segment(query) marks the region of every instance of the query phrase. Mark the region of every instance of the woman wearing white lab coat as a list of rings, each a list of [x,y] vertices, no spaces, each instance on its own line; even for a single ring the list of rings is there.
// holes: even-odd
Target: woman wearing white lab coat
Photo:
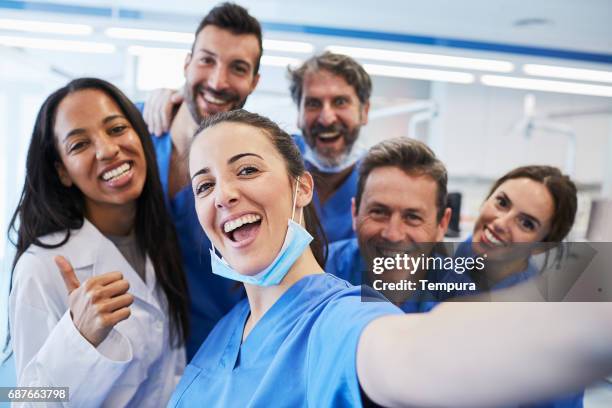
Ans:
[[[70,406],[155,407],[166,404],[185,366],[184,341],[187,326],[186,287],[173,228],[166,214],[151,141],[138,111],[116,87],[102,80],[86,78],[73,81],[47,98],[38,115],[28,153],[26,181],[19,205],[10,226],[18,235],[9,308],[11,333],[16,364],[18,386],[39,387],[68,387]]]

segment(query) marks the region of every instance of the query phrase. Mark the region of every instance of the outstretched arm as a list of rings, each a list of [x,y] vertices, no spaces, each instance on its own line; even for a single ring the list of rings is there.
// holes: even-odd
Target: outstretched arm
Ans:
[[[357,352],[357,371],[361,387],[374,402],[387,406],[419,406],[486,407],[537,401],[579,389],[612,372],[612,303],[446,303],[427,314],[382,317],[369,324],[362,333]]]

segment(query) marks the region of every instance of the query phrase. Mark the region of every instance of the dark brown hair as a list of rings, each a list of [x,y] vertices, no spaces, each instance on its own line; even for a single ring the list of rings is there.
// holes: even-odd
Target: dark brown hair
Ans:
[[[567,175],[563,175],[561,171],[556,167],[541,165],[532,165],[517,168],[507,173],[494,183],[487,196],[487,200],[499,186],[508,180],[522,178],[527,178],[542,183],[547,189],[553,198],[554,210],[553,216],[551,222],[551,228],[549,232],[542,242],[560,242],[567,236],[573,225],[577,208],[577,190],[575,185]]]
[[[274,122],[268,118],[242,109],[232,111],[223,112],[207,117],[203,120],[195,134],[192,143],[201,132],[206,129],[225,122],[236,123],[252,126],[262,131],[269,136],[273,145],[284,160],[290,177],[295,179],[305,173],[305,167],[303,159],[299,150],[292,137],[284,131]],[[304,208],[304,218],[307,231],[311,234],[314,238],[310,245],[312,251],[315,258],[321,267],[325,266],[327,254],[327,239],[312,202]]]
[[[315,72],[322,70],[326,70],[345,79],[346,82],[353,87],[362,105],[369,102],[372,90],[372,83],[369,75],[362,66],[349,56],[334,53],[327,51],[323,53],[312,57],[307,60],[299,67],[294,70],[288,68],[288,73],[290,81],[290,92],[293,100],[299,108],[303,93],[303,84],[306,73]]]
[[[359,170],[359,176],[355,200],[356,210],[358,210],[368,176],[375,169],[381,167],[396,167],[411,175],[426,175],[433,179],[437,186],[436,202],[437,212],[437,221],[441,220],[446,209],[447,193],[447,182],[448,178],[446,169],[444,165],[430,148],[418,140],[402,137],[385,140],[377,144],[370,149],[362,161]]]
[[[244,7],[230,2],[225,2],[214,7],[200,22],[196,30],[194,40],[191,49],[192,55],[194,51],[195,40],[200,32],[208,25],[212,25],[222,29],[230,31],[233,35],[252,34],[257,38],[259,46],[259,54],[254,66],[254,76],[259,70],[261,57],[263,53],[262,34],[261,26],[257,19],[250,15]]]

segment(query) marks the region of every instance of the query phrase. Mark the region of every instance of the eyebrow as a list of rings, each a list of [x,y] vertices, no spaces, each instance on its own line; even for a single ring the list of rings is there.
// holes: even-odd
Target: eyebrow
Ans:
[[[232,156],[229,160],[228,158],[227,164],[231,164],[239,160],[244,157],[250,156],[254,156],[262,160],[264,158],[257,154],[253,153],[247,153],[242,153]],[[208,167],[204,167],[192,175],[191,180],[200,175],[207,174],[211,171]]]
[[[252,64],[246,60],[240,59],[239,58],[231,61],[231,63],[245,64],[248,68],[252,68]],[[219,58],[218,57],[220,56],[218,54],[214,52],[204,48],[200,48],[198,51],[211,56]]]
[[[87,131],[83,128],[77,128],[73,129],[67,133],[63,140],[64,142],[69,138],[86,132]],[[127,120],[123,115],[119,114],[114,114],[116,115],[110,115],[103,119],[102,124],[106,124],[118,118],[126,119]]]

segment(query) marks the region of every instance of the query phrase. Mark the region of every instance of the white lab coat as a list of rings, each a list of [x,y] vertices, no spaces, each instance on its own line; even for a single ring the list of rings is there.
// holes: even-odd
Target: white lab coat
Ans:
[[[69,387],[70,407],[121,407],[125,406],[144,407],[163,407],[169,399],[185,367],[185,348],[171,348],[166,298],[157,283],[150,258],[146,258],[146,284],[133,269],[112,242],[102,235],[87,219],[81,229],[72,231],[69,241],[59,248],[51,250],[32,245],[20,258],[13,273],[13,284],[10,296],[10,327],[14,352],[18,386],[46,386]],[[116,325],[105,340],[96,349],[78,332],[71,319],[68,302],[68,293],[61,275],[53,260],[54,255],[63,255],[70,261],[81,284],[91,277],[113,271],[120,271],[130,284],[129,292],[134,296],[130,317]],[[55,233],[42,238],[43,243],[59,243],[65,233]]]

